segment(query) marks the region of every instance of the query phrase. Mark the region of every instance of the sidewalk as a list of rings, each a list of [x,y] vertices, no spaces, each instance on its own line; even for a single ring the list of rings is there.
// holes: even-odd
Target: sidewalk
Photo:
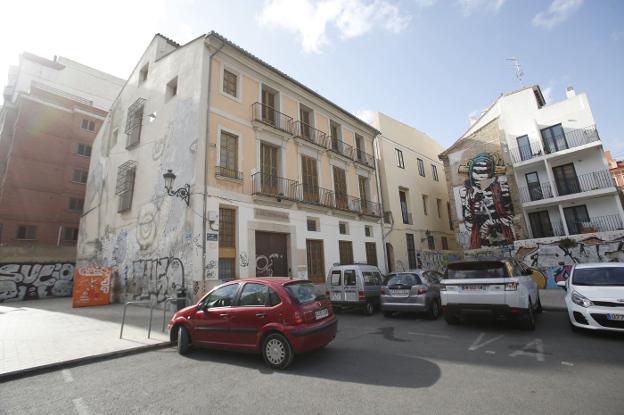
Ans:
[[[123,304],[78,308],[72,308],[72,298],[56,298],[50,299],[4,303],[0,303],[0,381],[61,364],[75,364],[100,358],[137,352],[143,349],[165,347],[169,341],[167,333],[161,332],[163,319],[163,310],[154,309],[151,336],[148,340],[149,308],[131,306],[127,308],[123,339],[119,338],[123,308]],[[167,310],[167,320],[173,315],[173,308]]]
[[[542,305],[543,309],[549,311],[565,311],[567,310],[564,299],[567,292],[560,288],[553,288],[551,289],[540,289],[540,298]]]

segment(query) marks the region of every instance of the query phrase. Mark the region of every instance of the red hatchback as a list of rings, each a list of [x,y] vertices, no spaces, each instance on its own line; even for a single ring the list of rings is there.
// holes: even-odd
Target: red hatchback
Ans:
[[[178,311],[168,324],[171,342],[177,342],[178,353],[183,354],[188,352],[190,346],[238,350],[252,352],[261,352],[267,364],[274,368],[283,369],[290,365],[296,354],[324,347],[334,339],[337,331],[337,321],[329,299],[309,281],[275,277],[236,280],[216,287],[207,294],[196,304]]]

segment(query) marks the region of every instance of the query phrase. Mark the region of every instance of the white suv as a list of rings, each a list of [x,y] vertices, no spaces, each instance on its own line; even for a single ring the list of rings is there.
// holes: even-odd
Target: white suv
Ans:
[[[535,330],[535,314],[542,311],[538,287],[532,278],[531,270],[518,261],[512,258],[502,259],[454,262],[448,265],[445,277],[441,284],[441,300],[445,318],[448,324],[457,324],[462,314],[472,314],[488,316],[500,319],[516,319],[521,320],[525,329]]]
[[[624,332],[624,263],[588,263],[586,264],[577,264],[573,267],[567,280],[556,283],[567,291],[565,302],[567,307],[571,329],[576,330],[582,328],[596,330],[607,330]]]

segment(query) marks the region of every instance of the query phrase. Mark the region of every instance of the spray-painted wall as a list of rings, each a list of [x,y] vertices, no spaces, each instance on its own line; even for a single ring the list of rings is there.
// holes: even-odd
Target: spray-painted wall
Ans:
[[[50,262],[46,263],[32,262],[15,262],[13,263],[0,263],[0,303],[6,301],[30,300],[51,297],[60,297],[71,296],[72,292],[74,271],[74,263],[70,262]]]

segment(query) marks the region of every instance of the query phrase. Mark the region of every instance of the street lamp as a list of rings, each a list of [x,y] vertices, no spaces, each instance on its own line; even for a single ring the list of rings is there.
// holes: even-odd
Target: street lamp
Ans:
[[[172,196],[176,196],[180,198],[190,207],[190,185],[186,184],[182,187],[174,191],[173,186],[176,176],[169,168],[163,176],[165,183],[165,189],[168,195]]]

